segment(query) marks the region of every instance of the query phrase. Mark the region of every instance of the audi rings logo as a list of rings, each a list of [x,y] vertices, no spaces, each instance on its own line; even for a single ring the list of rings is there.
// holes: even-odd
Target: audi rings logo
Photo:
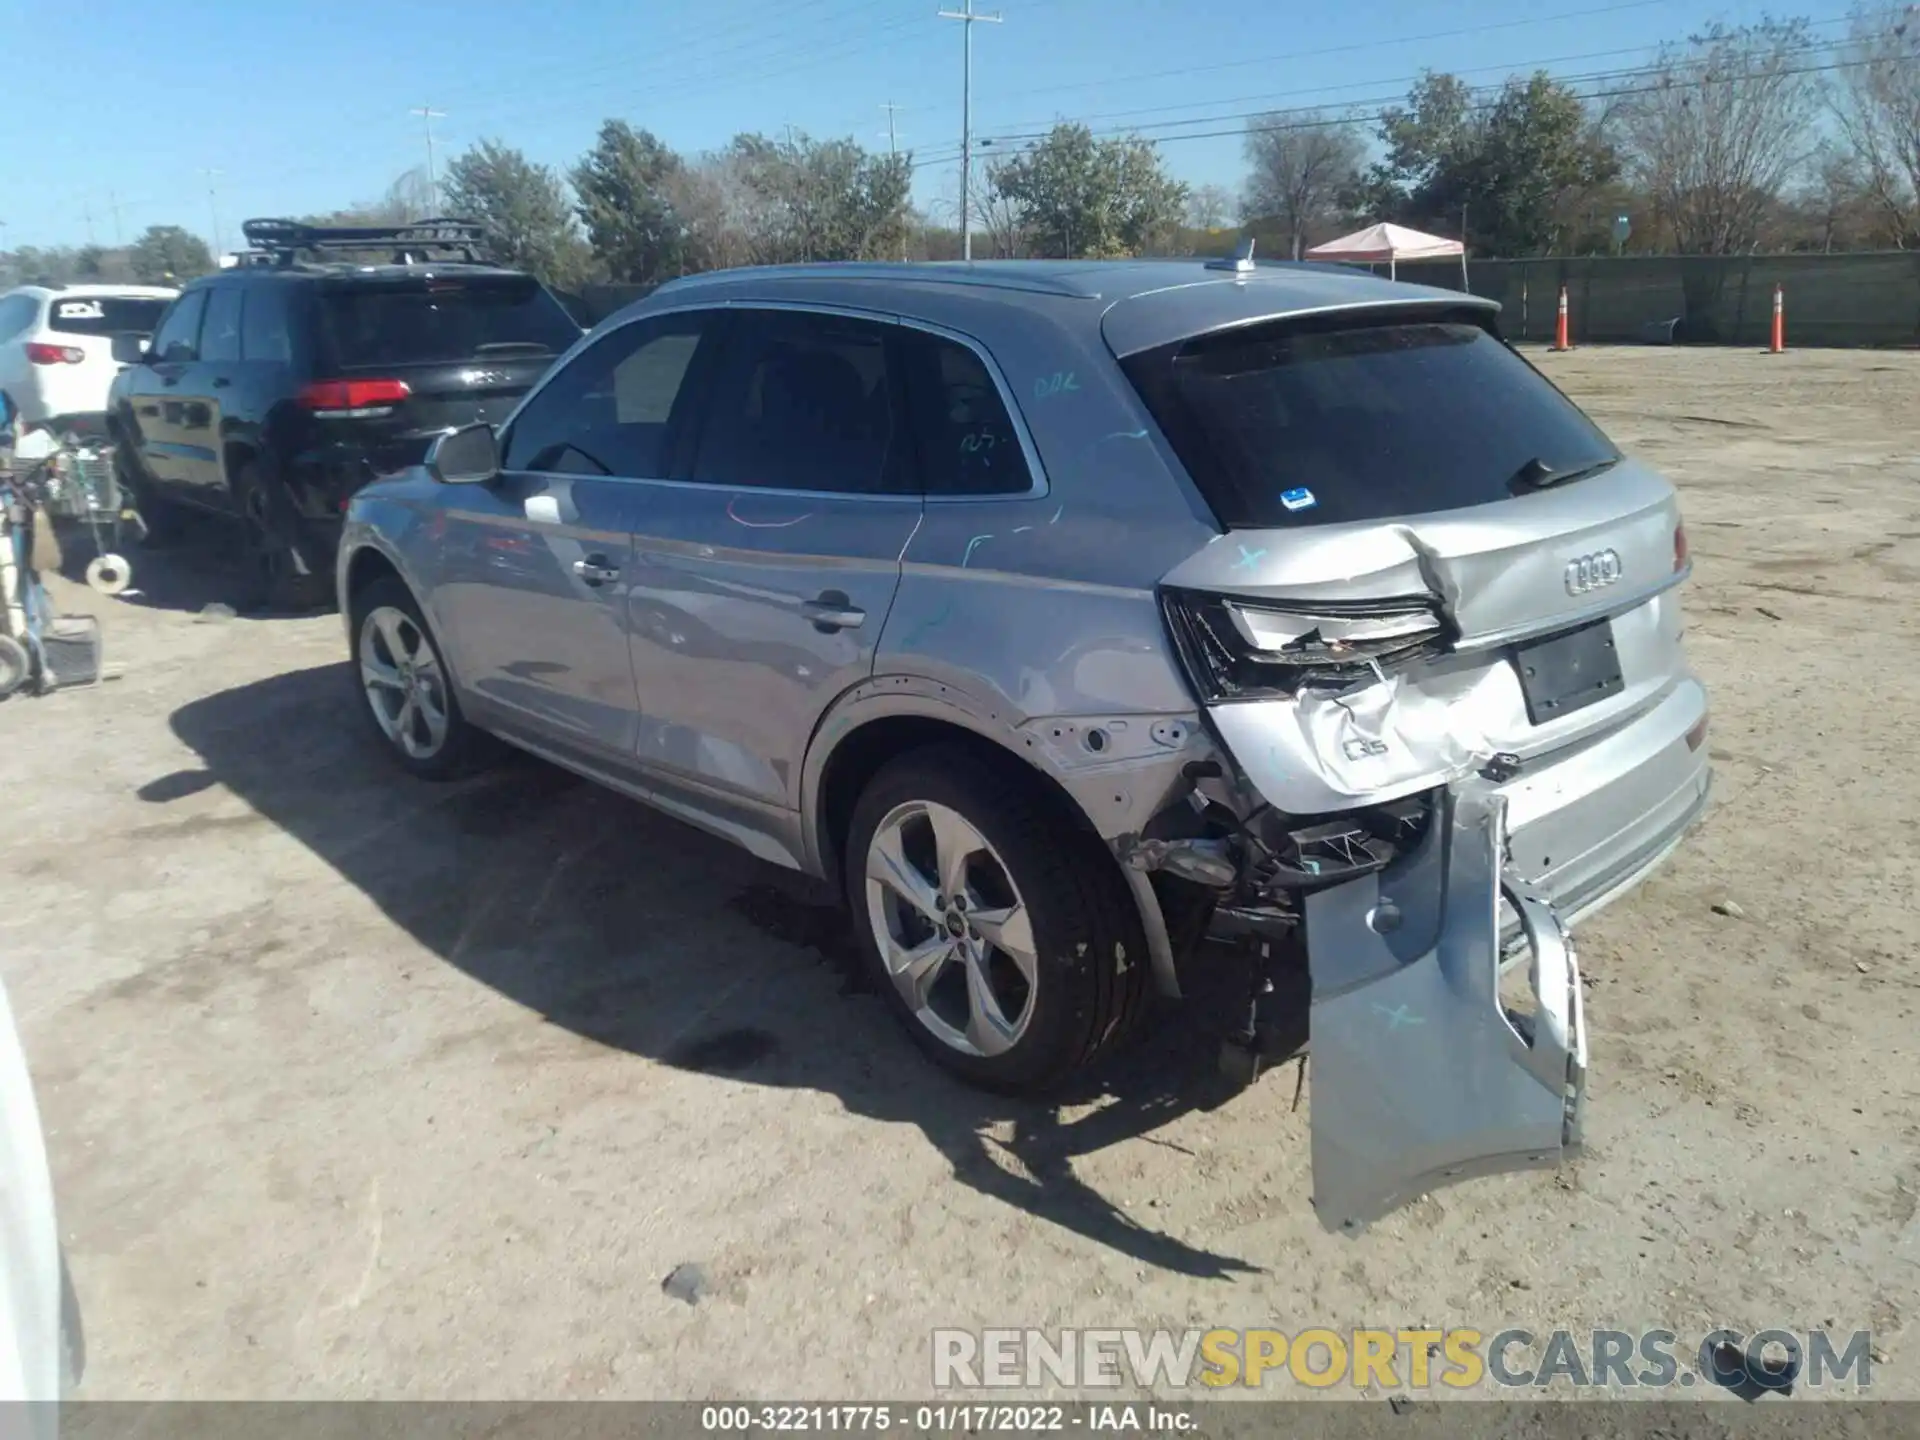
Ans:
[[[1624,567],[1621,558],[1615,550],[1609,548],[1578,557],[1568,562],[1565,572],[1565,588],[1570,595],[1579,596],[1616,583],[1622,576]]]

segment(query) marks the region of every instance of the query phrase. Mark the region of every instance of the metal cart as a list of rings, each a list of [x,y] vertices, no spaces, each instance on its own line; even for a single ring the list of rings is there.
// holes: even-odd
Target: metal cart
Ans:
[[[124,557],[128,526],[138,524],[137,516],[117,483],[112,446],[104,441],[95,442],[66,435],[48,463],[47,510],[54,517],[82,522],[91,536],[93,553],[84,577],[95,591],[110,596],[125,592],[131,581],[132,567]]]

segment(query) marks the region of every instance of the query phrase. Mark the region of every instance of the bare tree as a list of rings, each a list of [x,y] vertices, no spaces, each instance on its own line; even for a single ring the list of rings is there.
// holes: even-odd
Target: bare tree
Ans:
[[[1307,247],[1309,229],[1333,215],[1341,195],[1357,183],[1367,144],[1358,128],[1318,112],[1258,116],[1249,122],[1243,145],[1250,171],[1244,208],[1246,219],[1273,218],[1280,221],[1296,261]]]
[[[983,233],[988,243],[988,253],[994,259],[1016,259],[1025,257],[1029,252],[1028,238],[1021,207],[997,188],[996,182],[999,172],[1009,162],[1005,157],[979,167],[974,174],[970,209],[971,221],[978,234]]]
[[[1202,230],[1212,230],[1225,227],[1235,208],[1234,196],[1226,187],[1216,184],[1197,186],[1189,195],[1186,219],[1190,227]]]
[[[1756,248],[1786,186],[1801,168],[1813,145],[1813,122],[1823,100],[1820,80],[1809,72],[1810,35],[1803,20],[1735,29],[1717,25],[1681,46],[1664,49],[1653,71],[1618,108],[1619,125],[1631,177],[1648,194],[1680,253],[1714,255],[1742,254]]]
[[[1834,107],[1840,129],[1857,164],[1864,193],[1884,216],[1896,248],[1920,247],[1920,7],[1910,4],[1856,10]]]

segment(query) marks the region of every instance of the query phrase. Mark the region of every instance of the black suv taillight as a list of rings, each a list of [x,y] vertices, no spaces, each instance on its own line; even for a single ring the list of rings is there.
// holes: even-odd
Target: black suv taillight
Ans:
[[[1430,596],[1351,602],[1299,602],[1241,599],[1203,592],[1166,590],[1161,597],[1170,632],[1192,679],[1208,701],[1257,699],[1294,695],[1303,685],[1347,685],[1372,670],[1443,651],[1449,638],[1437,605]]]

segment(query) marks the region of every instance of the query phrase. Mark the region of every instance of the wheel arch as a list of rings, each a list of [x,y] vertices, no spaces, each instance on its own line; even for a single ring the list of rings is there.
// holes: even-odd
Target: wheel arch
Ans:
[[[874,775],[894,757],[932,744],[959,744],[1025,778],[1052,803],[1066,823],[1079,825],[1116,867],[1134,899],[1146,937],[1156,985],[1164,995],[1178,996],[1179,991],[1164,913],[1147,877],[1123,864],[1068,787],[1042,764],[1039,741],[995,712],[975,714],[965,694],[946,682],[898,676],[872,679],[854,688],[827,714],[809,746],[801,778],[802,841],[805,865],[838,889],[843,884],[847,833],[861,792]]]

